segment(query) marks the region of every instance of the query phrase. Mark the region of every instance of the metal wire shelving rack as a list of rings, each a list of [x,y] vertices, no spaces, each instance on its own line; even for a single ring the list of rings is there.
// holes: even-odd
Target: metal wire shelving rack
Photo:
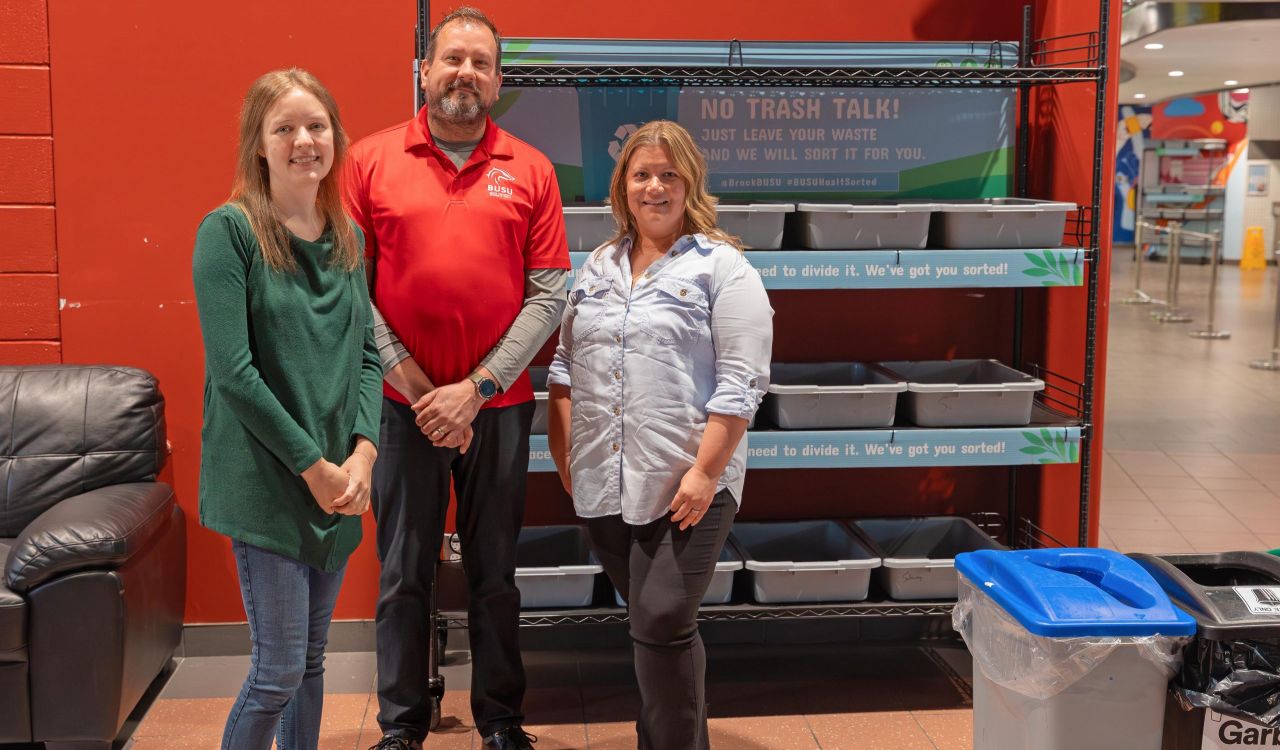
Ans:
[[[1024,8],[1021,39],[1014,62],[998,51],[999,42],[971,42],[975,56],[992,49],[984,62],[976,66],[877,65],[873,67],[827,66],[745,66],[745,43],[734,39],[723,43],[723,62],[688,66],[601,63],[567,64],[513,58],[503,62],[503,86],[636,87],[850,87],[1011,88],[1017,91],[1018,107],[1014,185],[1016,196],[1027,196],[1031,163],[1030,110],[1033,90],[1043,86],[1078,85],[1094,87],[1091,193],[1068,221],[1067,238],[1086,250],[1084,356],[1081,380],[1065,378],[1023,361],[1024,290],[1015,289],[1013,347],[1015,366],[1032,369],[1050,384],[1040,404],[1081,426],[1077,538],[1063,541],[1018,513],[1016,467],[1010,469],[1008,504],[1005,513],[982,513],[975,520],[991,534],[1004,536],[1011,546],[1028,547],[1088,544],[1090,486],[1094,469],[1090,449],[1095,405],[1098,273],[1098,258],[1106,126],[1110,114],[1106,110],[1111,1],[1100,0],[1096,30],[1041,39],[1033,39],[1031,6]],[[837,618],[930,617],[950,615],[954,602],[869,601],[834,605],[777,605],[735,604],[703,607],[701,621],[742,621]],[[522,612],[521,626],[548,626],[626,622],[626,611],[619,608],[584,609]],[[417,58],[424,56],[429,25],[429,0],[418,0]],[[435,623],[439,633],[467,626],[466,612],[440,612]],[[432,685],[444,691],[433,664]]]

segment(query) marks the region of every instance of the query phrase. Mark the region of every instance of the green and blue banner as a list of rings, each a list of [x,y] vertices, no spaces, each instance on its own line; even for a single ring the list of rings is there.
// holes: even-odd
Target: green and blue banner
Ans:
[[[1009,194],[1012,165],[1014,92],[1005,89],[749,88],[584,87],[508,89],[493,111],[502,127],[542,150],[555,163],[565,201],[604,200],[616,158],[626,138],[647,120],[672,119],[687,127],[708,160],[711,191],[722,196],[748,198],[885,198],[908,197],[951,198],[999,197]]]

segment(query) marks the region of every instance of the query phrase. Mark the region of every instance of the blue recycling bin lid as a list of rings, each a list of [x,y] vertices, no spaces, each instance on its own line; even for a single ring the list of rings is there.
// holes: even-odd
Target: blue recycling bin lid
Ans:
[[[1194,619],[1172,605],[1167,595],[1146,570],[1122,554],[1110,550],[1090,548],[1069,548],[1034,550],[984,550],[956,555],[955,564],[957,571],[998,604],[1032,634],[1050,637],[1116,636],[1191,636],[1197,631]]]

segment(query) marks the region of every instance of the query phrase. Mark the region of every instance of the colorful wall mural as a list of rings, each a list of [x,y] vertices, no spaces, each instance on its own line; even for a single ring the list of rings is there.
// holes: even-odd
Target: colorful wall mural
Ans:
[[[1137,183],[1140,173],[1140,165],[1144,142],[1151,138],[1152,108],[1143,106],[1123,105],[1120,109],[1120,116],[1116,139],[1116,172],[1114,181],[1113,242],[1118,244],[1133,243],[1136,216]]]
[[[1144,142],[1151,140],[1221,138],[1227,141],[1228,158],[1217,174],[1213,175],[1211,184],[1224,184],[1247,143],[1247,115],[1248,93],[1222,92],[1172,99],[1152,106],[1124,105],[1120,107],[1116,145],[1117,167],[1114,181],[1115,207],[1113,214],[1113,238],[1116,243],[1132,243],[1136,214],[1137,185]]]

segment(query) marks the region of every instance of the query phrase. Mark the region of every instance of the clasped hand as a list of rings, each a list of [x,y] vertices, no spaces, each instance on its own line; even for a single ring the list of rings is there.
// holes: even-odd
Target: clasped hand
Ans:
[[[436,388],[423,396],[411,407],[416,415],[415,422],[424,434],[436,447],[457,448],[464,454],[469,447],[473,436],[472,423],[484,402],[477,392],[475,385],[469,379]]]
[[[327,514],[360,515],[369,509],[371,501],[371,479],[372,463],[368,456],[359,452],[353,452],[341,466],[322,458],[303,472],[302,476],[318,506]]]
[[[672,511],[671,522],[679,524],[679,530],[683,531],[701,522],[710,507],[716,493],[717,479],[712,477],[695,465],[688,470],[682,478],[676,494],[668,509]]]

